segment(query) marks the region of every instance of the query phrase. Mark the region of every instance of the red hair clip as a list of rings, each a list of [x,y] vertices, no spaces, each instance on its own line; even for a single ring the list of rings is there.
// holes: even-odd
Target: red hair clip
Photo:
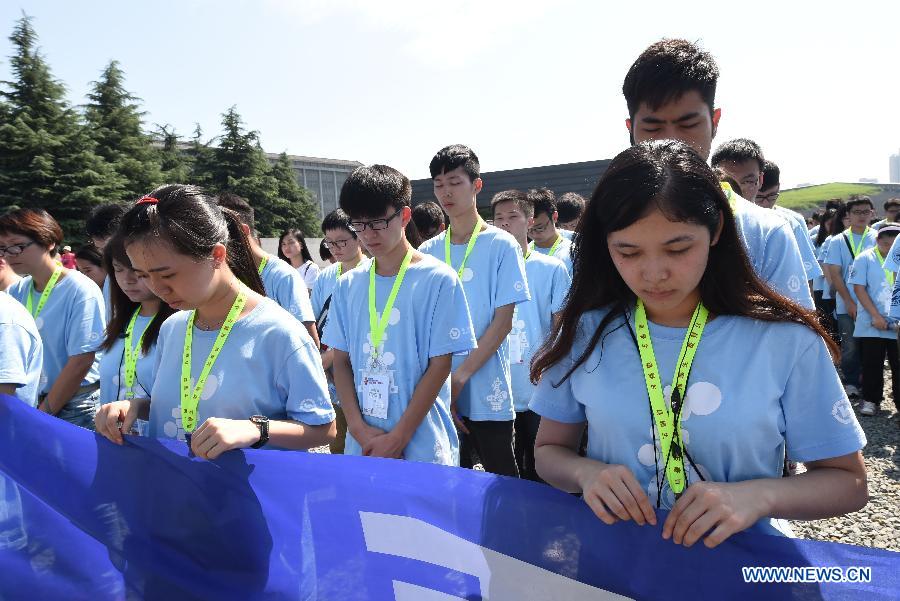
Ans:
[[[144,196],[136,202],[136,205],[147,204],[158,204],[159,200],[151,196]]]

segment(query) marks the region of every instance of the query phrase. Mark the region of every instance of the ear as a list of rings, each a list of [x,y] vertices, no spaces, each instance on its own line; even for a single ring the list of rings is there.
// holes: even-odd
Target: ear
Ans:
[[[249,237],[253,237],[252,236],[249,226],[245,224],[241,223],[240,228],[244,233],[246,235]]]
[[[401,215],[401,219],[403,227],[405,228],[411,219],[412,209],[408,206],[404,206]]]
[[[440,223],[438,227],[438,232],[441,233],[445,231],[446,229],[446,224],[444,223]]]
[[[211,257],[213,261],[214,268],[218,269],[227,259],[227,251],[226,246],[218,242],[213,248]]]
[[[555,226],[558,220],[558,211],[554,211],[551,217],[552,222]]]
[[[760,191],[764,189],[764,173],[765,172],[761,171],[759,177],[758,190],[761,190]]]
[[[715,246],[719,240],[724,227],[724,214],[719,210],[719,217],[717,229],[711,241],[710,246]]]
[[[481,178],[479,177],[474,180],[475,192],[477,195],[482,190],[483,186],[483,182]]]
[[[626,118],[625,122],[626,128],[630,133],[633,131],[632,121],[630,118]]]
[[[717,108],[713,110],[712,117],[712,137],[715,138],[721,116],[721,108]]]

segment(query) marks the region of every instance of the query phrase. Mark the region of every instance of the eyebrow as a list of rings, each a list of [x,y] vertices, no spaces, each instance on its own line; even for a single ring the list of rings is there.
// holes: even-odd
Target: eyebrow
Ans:
[[[691,242],[695,239],[693,235],[684,234],[686,235],[677,236],[664,242],[663,245],[669,245],[681,242]],[[612,245],[617,248],[638,248],[639,245],[626,242],[617,242]]]
[[[162,266],[164,267],[159,267],[147,270],[141,270],[133,267],[133,271],[147,273],[152,273],[159,272],[171,269],[171,268],[167,266]]]
[[[700,113],[695,111],[695,112],[688,113],[677,118],[672,121],[674,123],[680,123],[694,119],[700,116]],[[657,117],[651,116],[646,116],[641,119],[641,122],[651,124],[662,124],[667,121]]]

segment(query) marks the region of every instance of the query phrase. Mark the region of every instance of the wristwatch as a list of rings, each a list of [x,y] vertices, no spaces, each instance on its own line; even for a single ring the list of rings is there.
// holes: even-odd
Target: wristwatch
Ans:
[[[254,415],[249,418],[251,422],[259,428],[260,432],[260,439],[249,448],[258,449],[267,444],[269,437],[269,418],[261,415]]]

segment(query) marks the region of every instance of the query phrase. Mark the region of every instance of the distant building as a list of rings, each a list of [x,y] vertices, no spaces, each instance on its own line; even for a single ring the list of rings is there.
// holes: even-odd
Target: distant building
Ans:
[[[489,208],[491,199],[497,192],[512,189],[527,190],[531,188],[547,187],[558,196],[567,192],[576,192],[586,198],[590,197],[599,179],[609,164],[610,160],[591,161],[556,165],[487,172],[481,174],[484,185],[477,198],[479,209]],[[432,179],[412,180],[412,201],[414,205],[434,199]]]
[[[858,183],[877,184],[878,182],[878,178],[860,178]]]
[[[312,193],[315,202],[318,206],[320,219],[338,207],[340,190],[344,182],[354,170],[363,164],[356,161],[288,155],[290,161],[294,170],[297,182]],[[268,160],[274,164],[280,158],[278,153],[266,153]]]
[[[892,183],[900,183],[900,153],[890,156],[890,176],[889,181]]]

